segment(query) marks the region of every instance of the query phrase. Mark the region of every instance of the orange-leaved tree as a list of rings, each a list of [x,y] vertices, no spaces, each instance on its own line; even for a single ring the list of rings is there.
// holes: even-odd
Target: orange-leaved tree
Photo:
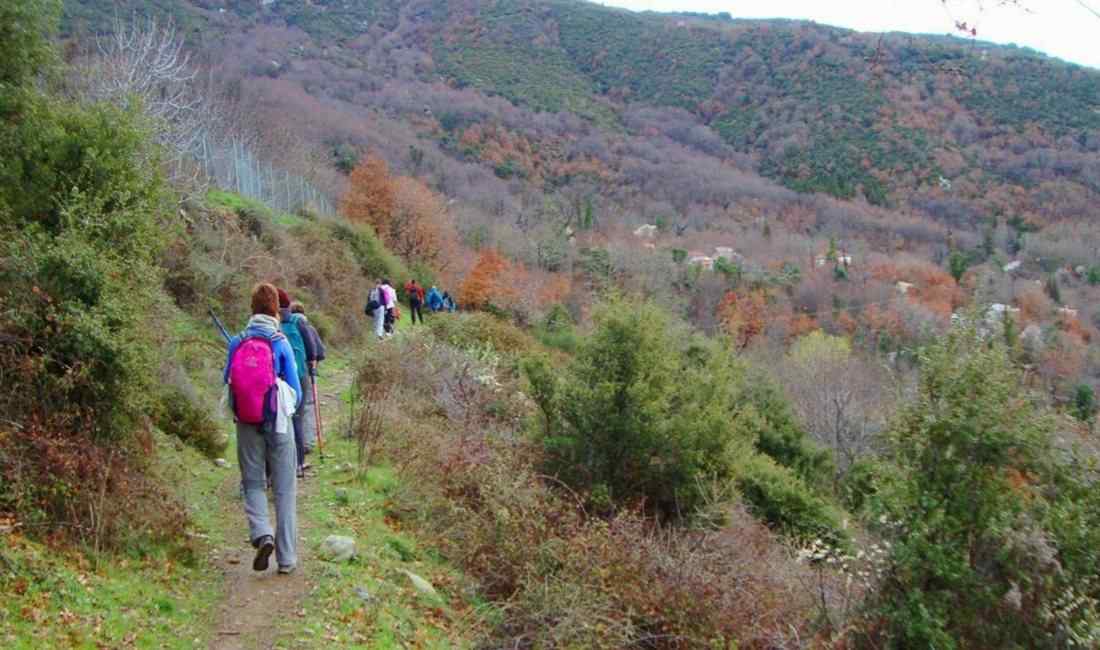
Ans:
[[[444,251],[446,246],[458,240],[442,198],[421,181],[410,177],[398,177],[394,183],[396,191],[396,206],[388,221],[379,232],[390,247],[400,255],[409,260],[421,261],[438,266],[440,262],[446,262]]]
[[[767,313],[767,297],[763,289],[741,293],[732,291],[727,293],[718,308],[718,315],[724,329],[730,336],[737,349],[744,349],[758,336],[764,332]]]
[[[460,287],[459,298],[464,307],[476,309],[483,308],[490,304],[501,306],[503,302],[514,297],[513,284],[510,280],[511,266],[506,258],[494,249],[484,249]]]
[[[397,206],[397,193],[394,181],[385,161],[375,156],[370,156],[356,166],[350,175],[348,188],[341,200],[340,211],[350,222],[370,225],[380,237],[385,237],[386,225]]]
[[[384,160],[372,156],[356,167],[350,175],[348,188],[342,200],[341,211],[351,222],[369,224],[388,248],[409,261],[421,261],[437,267],[446,260],[446,248],[458,241],[442,198],[421,181],[410,177],[396,177],[391,175]]]

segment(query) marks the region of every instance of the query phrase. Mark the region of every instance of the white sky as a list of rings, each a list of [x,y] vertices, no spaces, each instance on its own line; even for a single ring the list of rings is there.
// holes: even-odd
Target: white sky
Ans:
[[[712,13],[728,12],[735,18],[787,18],[802,19],[864,31],[896,31],[939,34],[959,34],[954,27],[956,21],[964,21],[978,29],[978,39],[1000,43],[1015,43],[1073,62],[1100,68],[1100,17],[1087,8],[1100,12],[1100,0],[1017,0],[1025,9],[1002,5],[1003,0],[869,0],[596,0],[602,4],[642,11],[686,11]]]

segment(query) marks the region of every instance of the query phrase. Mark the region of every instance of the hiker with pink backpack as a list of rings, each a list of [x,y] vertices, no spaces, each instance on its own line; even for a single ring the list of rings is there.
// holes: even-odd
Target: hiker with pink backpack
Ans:
[[[302,392],[293,349],[280,328],[278,290],[270,284],[258,284],[251,294],[252,315],[243,333],[230,339],[224,377],[236,423],[238,460],[242,478],[242,492],[252,545],[257,551],[252,565],[255,571],[267,571],[270,556],[275,552],[279,574],[290,574],[297,568],[296,499],[298,460],[292,418],[302,404]],[[265,491],[269,472],[275,502],[276,528],[271,528]]]

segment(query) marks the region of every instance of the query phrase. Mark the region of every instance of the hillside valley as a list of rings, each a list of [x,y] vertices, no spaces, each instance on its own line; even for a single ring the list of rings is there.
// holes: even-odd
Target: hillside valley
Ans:
[[[872,338],[912,339],[929,326],[940,327],[974,295],[991,304],[1028,302],[1029,280],[1056,276],[1066,289],[1057,301],[1078,314],[1085,330],[1096,326],[1095,293],[1087,279],[1100,247],[1094,211],[1100,197],[1100,73],[1024,50],[956,38],[865,34],[792,21],[744,21],[722,16],[637,14],[581,2],[304,2],[159,2],[130,4],[70,0],[65,6],[63,29],[76,38],[93,30],[109,30],[115,12],[173,20],[197,57],[243,106],[277,166],[311,178],[336,203],[357,160],[377,155],[397,174],[415,176],[445,198],[460,238],[468,248],[495,247],[535,275],[560,272],[582,281],[573,302],[583,304],[584,290],[610,281],[668,299],[677,311],[712,331],[725,287],[764,288],[778,327],[812,321],[835,331],[871,330]],[[722,258],[719,277],[691,277],[681,260]],[[900,314],[880,314],[899,283],[918,287]],[[837,250],[843,249],[849,283],[830,282]],[[460,278],[474,259],[451,251],[447,264]],[[953,255],[963,293],[944,286]],[[644,239],[631,234],[646,223],[658,227]]]
[[[4,647],[419,648],[1068,648],[1100,646],[1100,437],[1100,71],[966,36],[861,33],[802,21],[624,11],[578,0],[0,0],[0,132],[0,414],[0,634]],[[296,476],[262,468],[275,499],[294,492],[300,564],[266,568],[265,541],[246,528],[240,500],[266,493],[258,464],[250,488],[241,445],[258,443],[235,409],[232,336],[247,324],[325,341],[275,367],[273,378],[313,376],[315,449],[296,457]],[[302,448],[307,417],[279,434]]]

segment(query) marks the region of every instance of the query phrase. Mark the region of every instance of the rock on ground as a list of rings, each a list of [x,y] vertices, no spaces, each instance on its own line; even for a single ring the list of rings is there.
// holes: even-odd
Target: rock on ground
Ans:
[[[401,570],[409,579],[418,592],[426,596],[436,596],[437,592],[430,582],[416,574],[406,570]]]
[[[355,556],[356,550],[355,540],[349,537],[334,535],[330,535],[324,541],[321,546],[319,554],[322,559],[333,562],[346,562]]]

